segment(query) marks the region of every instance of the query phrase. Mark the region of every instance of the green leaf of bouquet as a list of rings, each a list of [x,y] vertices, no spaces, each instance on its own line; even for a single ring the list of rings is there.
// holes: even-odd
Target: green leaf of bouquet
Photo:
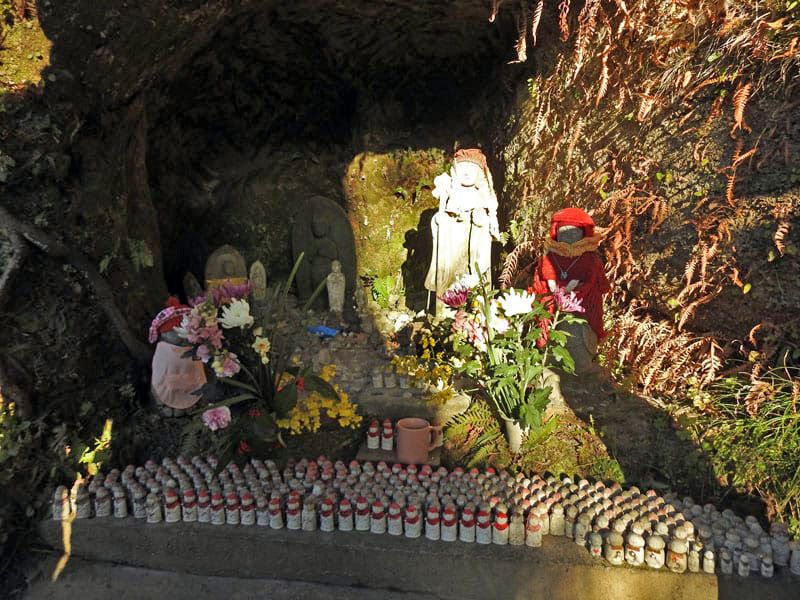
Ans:
[[[297,387],[292,382],[276,393],[273,399],[274,406],[273,407],[276,413],[280,417],[285,417],[297,403]]]
[[[326,397],[335,399],[338,398],[338,394],[331,384],[317,375],[309,375],[305,377],[305,389],[311,392],[316,392]]]
[[[232,378],[219,378],[219,381],[227,385],[241,389],[245,390],[253,394],[258,395],[259,391],[255,386],[248,384],[242,382]]]

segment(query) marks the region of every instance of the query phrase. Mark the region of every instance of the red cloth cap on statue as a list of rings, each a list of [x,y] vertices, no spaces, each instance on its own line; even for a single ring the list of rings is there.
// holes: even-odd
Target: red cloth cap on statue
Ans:
[[[485,171],[487,170],[487,161],[485,156],[480,149],[460,149],[454,153],[454,163],[463,162],[471,162],[478,165]]]
[[[174,329],[180,325],[185,313],[181,311],[163,321],[158,328],[159,333],[165,333]],[[176,296],[170,296],[167,301],[166,308],[183,309],[188,309],[188,306],[182,304]]]
[[[584,237],[590,237],[594,235],[595,224],[591,216],[581,209],[571,207],[556,212],[551,219],[550,236],[553,240],[557,240],[557,233],[559,228],[565,226],[570,226],[581,227],[584,233]]]

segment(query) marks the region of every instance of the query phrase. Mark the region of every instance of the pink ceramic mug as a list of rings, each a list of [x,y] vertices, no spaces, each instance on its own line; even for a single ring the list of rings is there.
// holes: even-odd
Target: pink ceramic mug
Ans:
[[[398,462],[408,464],[423,464],[428,462],[429,452],[443,443],[442,427],[432,425],[426,420],[419,418],[406,418],[396,421],[396,438],[397,458]]]

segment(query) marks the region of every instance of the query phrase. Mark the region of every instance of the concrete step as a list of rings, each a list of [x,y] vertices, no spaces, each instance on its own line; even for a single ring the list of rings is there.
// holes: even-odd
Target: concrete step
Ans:
[[[71,558],[55,582],[51,578],[59,560],[55,556],[40,563],[25,600],[137,600],[165,598],[172,600],[198,600],[202,599],[239,600],[263,599],[276,600],[434,600],[436,596],[404,593],[383,589],[368,589],[334,585],[275,579],[254,579],[206,576],[127,566],[111,563]]]
[[[594,558],[567,538],[547,536],[542,548],[449,543],[365,533],[276,531],[256,526],[248,527],[185,523],[149,525],[140,520],[107,518],[68,522],[46,521],[40,529],[46,543],[61,552],[67,543],[74,558],[122,564],[155,571],[189,575],[193,577],[286,580],[361,590],[389,590],[417,597],[456,598],[460,599],[509,598],[587,599],[646,598],[650,600],[741,598],[786,600],[798,597],[799,583],[785,575],[774,579],[723,577],[688,573],[679,575],[642,568],[610,567],[605,561]]]

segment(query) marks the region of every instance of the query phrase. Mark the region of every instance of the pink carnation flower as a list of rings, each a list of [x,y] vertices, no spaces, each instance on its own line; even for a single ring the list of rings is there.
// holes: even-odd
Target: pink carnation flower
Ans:
[[[208,363],[210,359],[214,356],[212,350],[206,345],[204,344],[197,347],[196,356],[204,363]]]
[[[215,431],[226,428],[230,424],[231,418],[231,414],[230,409],[226,406],[220,406],[205,411],[202,416],[202,419],[204,423],[210,430]]]
[[[469,289],[458,283],[457,283],[438,297],[443,303],[452,308],[459,308],[465,305],[466,301],[467,301]]]
[[[565,312],[575,312],[580,313],[584,312],[581,301],[574,292],[567,292],[562,288],[558,288],[554,294],[554,299],[559,309]]]
[[[486,349],[486,337],[482,325],[464,311],[459,310],[456,315],[452,325],[453,331],[462,335],[472,344],[477,348],[481,350]]]

